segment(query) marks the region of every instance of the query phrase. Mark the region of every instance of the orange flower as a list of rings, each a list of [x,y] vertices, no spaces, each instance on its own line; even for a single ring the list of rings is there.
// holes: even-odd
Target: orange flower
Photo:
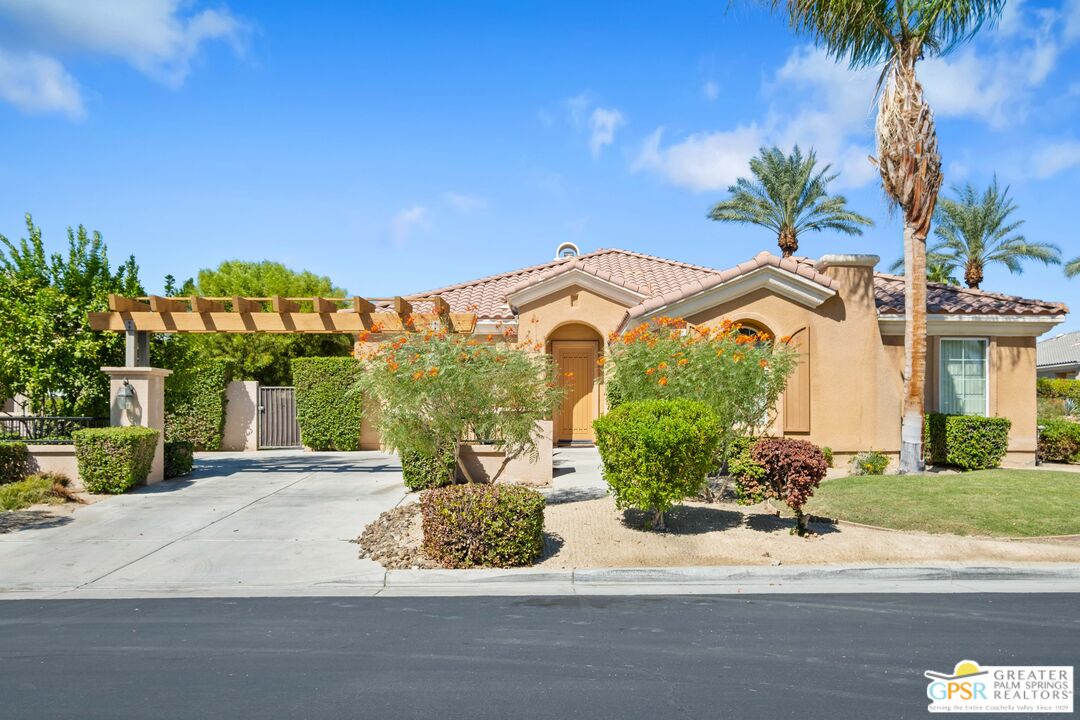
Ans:
[[[665,386],[668,384],[668,380],[666,376],[661,376],[658,381],[659,386]]]
[[[687,365],[689,361],[688,360],[687,358],[682,358],[678,361],[678,365],[683,366]]]
[[[418,381],[422,378],[424,377],[424,372],[421,370],[413,373],[412,377],[414,381]]]
[[[662,370],[667,368],[667,363],[665,362],[660,362],[657,367]]]
[[[603,366],[606,362],[606,358],[602,356],[597,358],[597,365]]]
[[[429,369],[427,374],[431,377],[435,377],[439,374],[439,370],[437,367],[433,367]]]
[[[398,363],[395,362],[392,358],[388,358],[387,361],[388,368],[392,371],[396,371],[399,367]]]
[[[780,338],[780,342],[785,344],[790,343],[791,339],[792,339],[790,335],[786,336],[784,336]]]
[[[655,368],[650,367],[644,372],[648,375],[652,375],[655,372]]]
[[[570,371],[569,371],[565,373],[564,372],[564,377],[570,379],[574,378],[574,372]]]
[[[376,321],[371,324],[370,331],[373,333],[380,333],[383,329],[383,325],[379,322]]]
[[[762,359],[758,362],[761,368],[765,368],[768,366],[768,362],[766,359]]]

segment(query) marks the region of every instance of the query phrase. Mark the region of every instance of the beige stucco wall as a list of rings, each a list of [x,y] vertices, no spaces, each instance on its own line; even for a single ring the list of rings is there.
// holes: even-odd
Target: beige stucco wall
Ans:
[[[258,393],[259,383],[255,381],[231,381],[226,389],[225,424],[221,449],[227,451],[254,451],[258,449],[257,429],[258,425]]]
[[[83,490],[83,485],[78,470],[78,466],[74,445],[31,445],[27,446],[30,457],[31,467],[34,472],[53,472],[61,474],[67,477],[72,481],[71,490]]]

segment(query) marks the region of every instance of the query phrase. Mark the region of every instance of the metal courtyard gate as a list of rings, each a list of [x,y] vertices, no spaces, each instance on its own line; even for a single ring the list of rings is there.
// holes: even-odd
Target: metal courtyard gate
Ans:
[[[258,447],[262,449],[285,448],[301,448],[300,429],[297,421],[295,391],[294,387],[267,387],[259,386],[259,395]]]

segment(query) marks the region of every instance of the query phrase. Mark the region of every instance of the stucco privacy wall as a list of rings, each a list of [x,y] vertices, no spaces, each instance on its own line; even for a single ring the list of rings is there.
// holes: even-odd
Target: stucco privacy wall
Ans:
[[[253,451],[258,449],[257,427],[258,423],[258,393],[259,383],[255,381],[231,381],[226,388],[225,424],[221,449],[227,451]]]
[[[58,473],[67,477],[72,481],[72,489],[77,490],[83,489],[83,485],[79,474],[74,445],[70,444],[56,445],[31,445],[27,446],[30,457],[31,466],[34,472],[49,472]]]

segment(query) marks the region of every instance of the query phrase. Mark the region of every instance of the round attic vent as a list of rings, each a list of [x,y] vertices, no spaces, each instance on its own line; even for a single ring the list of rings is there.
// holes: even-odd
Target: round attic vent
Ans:
[[[557,248],[555,255],[555,259],[567,258],[572,257],[577,257],[580,253],[578,246],[571,242],[562,242]]]

